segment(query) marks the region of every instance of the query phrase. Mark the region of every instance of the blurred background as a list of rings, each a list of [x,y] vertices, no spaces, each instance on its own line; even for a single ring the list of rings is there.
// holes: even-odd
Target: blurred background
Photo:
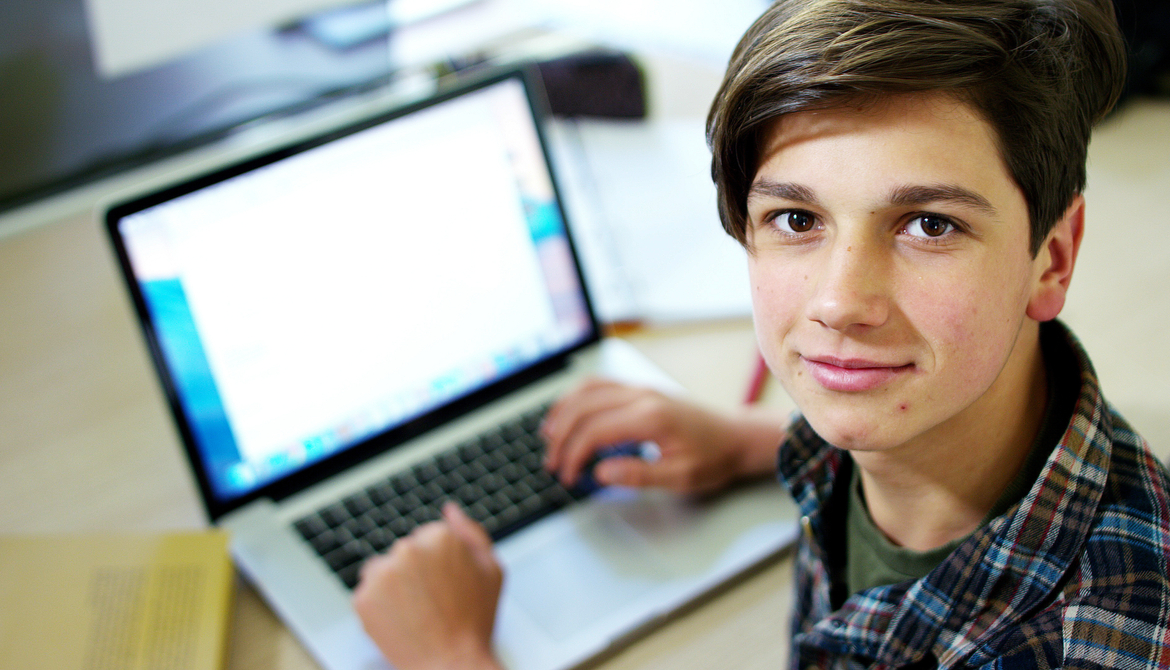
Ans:
[[[166,0],[5,0],[0,8],[0,235],[16,226],[4,214],[112,176],[233,137],[256,127],[306,117],[308,111],[417,90],[424,80],[489,64],[519,60],[550,61],[567,58],[570,62],[544,68],[555,112],[565,116],[636,118],[647,114],[639,53],[689,61],[695,71],[692,105],[671,100],[650,110],[651,115],[701,113],[739,35],[767,4],[764,0],[374,0]],[[1127,97],[1170,95],[1170,4],[1164,0],[1114,0],[1132,52]],[[662,83],[652,76],[650,90]]]
[[[586,49],[635,50],[654,47],[722,67],[737,37],[764,5],[758,0],[720,2],[643,0],[639,2],[560,0],[397,0],[354,3],[350,0],[168,0],[4,0],[0,10],[0,211],[11,210],[87,183],[240,133],[243,129],[325,105],[388,94],[409,82],[494,61],[555,58]],[[602,105],[601,115],[621,112]],[[566,82],[574,73],[561,71]]]

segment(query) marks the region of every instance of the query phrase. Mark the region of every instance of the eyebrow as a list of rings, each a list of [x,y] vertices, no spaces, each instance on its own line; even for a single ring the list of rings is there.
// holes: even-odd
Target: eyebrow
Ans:
[[[932,185],[930,186],[906,186],[895,188],[889,196],[889,202],[896,206],[918,206],[930,203],[948,203],[970,207],[992,216],[996,215],[997,211],[988,199],[977,193],[962,187],[951,185]]]
[[[749,190],[748,199],[755,195],[787,200],[815,205],[820,204],[814,192],[807,187],[792,183],[779,183],[764,179],[753,182]]]
[[[998,212],[987,198],[973,191],[956,185],[918,185],[897,187],[891,191],[888,200],[891,205],[902,207],[920,206],[931,203],[950,203],[970,207],[994,216]],[[783,182],[775,182],[765,179],[754,181],[749,190],[748,199],[757,196],[769,197],[814,205],[819,205],[819,201],[815,193],[809,188],[799,184]]]

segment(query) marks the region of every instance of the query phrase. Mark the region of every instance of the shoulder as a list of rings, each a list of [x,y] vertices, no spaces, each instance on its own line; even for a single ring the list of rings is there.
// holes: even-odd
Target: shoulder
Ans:
[[[1145,442],[1114,409],[1109,408],[1111,448],[1109,467],[1091,531],[1086,542],[1084,557],[1089,566],[1107,569],[1100,574],[1116,575],[1130,573],[1142,574],[1146,569],[1155,570],[1165,581],[1170,563],[1170,474],[1151,452]]]
[[[1078,563],[1061,593],[1060,604],[1066,660],[1092,660],[1113,667],[1170,667],[1170,475],[1121,415],[1110,409],[1112,451],[1102,496]]]
[[[1081,445],[1085,451],[1077,475],[1063,469],[1052,469],[1049,483],[1063,495],[1041,497],[1032,511],[1033,519],[1054,527],[1043,534],[1046,540],[1030,545],[1016,557],[1031,566],[1028,579],[1048,595],[1031,603],[1010,596],[1005,614],[1012,624],[992,627],[980,644],[983,659],[997,658],[998,667],[1131,668],[1170,668],[1170,475],[1126,421],[1106,404],[1101,404],[1102,421],[1094,423],[1095,436]],[[1081,528],[1077,533],[1052,532],[1057,528]],[[1056,560],[1059,555],[1068,556],[1069,564]]]

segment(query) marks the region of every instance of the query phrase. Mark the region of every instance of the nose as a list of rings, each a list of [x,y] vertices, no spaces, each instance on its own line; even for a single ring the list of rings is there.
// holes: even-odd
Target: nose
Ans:
[[[844,331],[866,327],[875,327],[884,324],[889,316],[890,306],[888,291],[888,258],[881,252],[881,241],[842,237],[828,244],[822,251],[821,267],[814,293],[807,304],[808,318],[834,330]]]

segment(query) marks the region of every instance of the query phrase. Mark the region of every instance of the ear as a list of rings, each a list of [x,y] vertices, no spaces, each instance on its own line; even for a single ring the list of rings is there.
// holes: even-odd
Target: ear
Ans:
[[[1084,231],[1084,198],[1079,194],[1067,208],[1064,214],[1049,233],[1035,260],[1035,278],[1032,293],[1026,310],[1027,316],[1039,322],[1055,319],[1063,308]]]

